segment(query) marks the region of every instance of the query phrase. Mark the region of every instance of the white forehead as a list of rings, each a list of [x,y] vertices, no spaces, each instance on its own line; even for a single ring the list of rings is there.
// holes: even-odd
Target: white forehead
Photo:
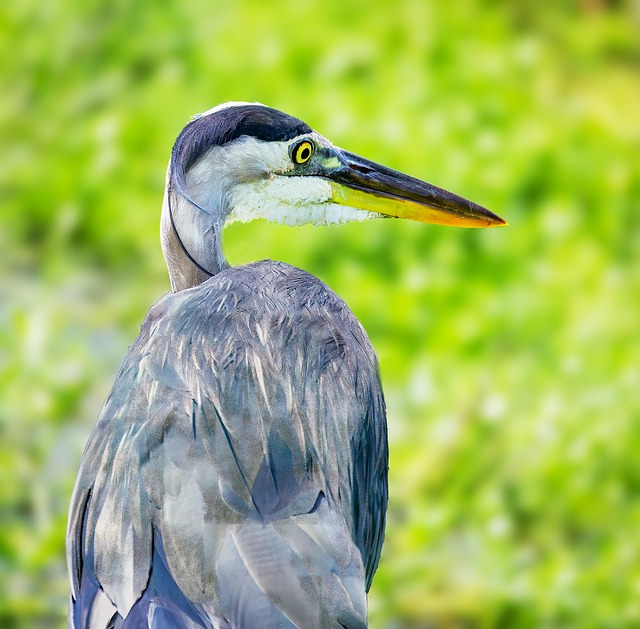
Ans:
[[[193,119],[197,119],[226,109],[237,107],[250,105],[255,106],[268,107],[262,103],[258,102],[238,101],[227,101],[229,102],[222,103],[208,110],[193,116]]]

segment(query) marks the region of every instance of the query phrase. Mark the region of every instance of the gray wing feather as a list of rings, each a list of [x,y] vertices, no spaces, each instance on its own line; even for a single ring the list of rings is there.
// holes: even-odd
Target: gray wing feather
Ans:
[[[376,569],[382,544],[387,497],[387,457],[385,412],[375,356],[364,331],[342,301],[311,275],[281,263],[264,262],[224,271],[196,288],[167,296],[152,308],[118,376],[86,448],[73,496],[68,529],[68,559],[72,581],[72,602],[82,600],[83,573],[91,575],[124,620],[156,589],[154,530],[161,541],[168,575],[186,601],[215,627],[366,627],[366,590]]]

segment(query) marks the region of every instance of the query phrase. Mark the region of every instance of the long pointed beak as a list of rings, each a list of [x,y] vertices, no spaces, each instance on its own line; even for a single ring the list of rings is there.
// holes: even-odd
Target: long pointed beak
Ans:
[[[494,227],[506,225],[506,221],[490,211],[457,195],[420,180],[378,164],[346,151],[339,150],[339,166],[325,175],[332,188],[332,202],[388,216],[410,219],[421,222],[466,227]]]

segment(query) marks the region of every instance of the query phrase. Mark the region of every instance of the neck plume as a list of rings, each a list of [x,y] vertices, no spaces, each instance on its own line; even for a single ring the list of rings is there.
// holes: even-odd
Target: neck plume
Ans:
[[[197,286],[229,265],[224,256],[221,243],[223,225],[219,217],[213,216],[187,200],[183,195],[173,192],[170,187],[166,191],[163,206],[161,224],[161,245],[169,273],[173,292]]]

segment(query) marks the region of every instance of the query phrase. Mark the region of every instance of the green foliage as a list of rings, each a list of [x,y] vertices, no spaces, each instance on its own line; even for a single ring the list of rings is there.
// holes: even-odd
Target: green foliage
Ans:
[[[0,625],[9,627],[64,626],[67,588],[63,555],[66,511],[81,450],[118,367],[149,305],[169,288],[157,236],[165,167],[172,141],[190,115],[225,100],[258,100],[301,117],[341,146],[460,193],[505,216],[510,228],[466,231],[389,221],[325,228],[287,228],[257,222],[228,228],[225,244],[232,263],[265,257],[286,260],[321,277],[345,299],[368,331],[380,357],[389,410],[391,496],[386,546],[370,599],[371,626],[394,628],[622,628],[640,625],[640,509],[638,505],[640,434],[640,160],[640,49],[638,8],[633,2],[536,3],[450,2],[253,2],[104,1],[44,3],[25,0],[0,7],[0,129],[1,267],[3,287],[0,313]]]

